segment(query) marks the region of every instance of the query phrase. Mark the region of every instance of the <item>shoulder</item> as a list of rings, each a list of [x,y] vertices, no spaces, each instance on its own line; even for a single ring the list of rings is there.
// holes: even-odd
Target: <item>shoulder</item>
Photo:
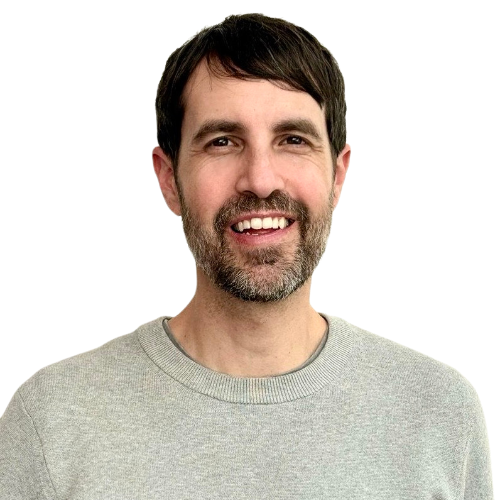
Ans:
[[[444,363],[393,341],[367,331],[337,318],[329,319],[346,331],[355,347],[352,352],[355,359],[353,366],[355,371],[352,380],[362,392],[371,391],[380,401],[383,397],[388,404],[404,406],[408,411],[413,411],[423,415],[432,415],[436,418],[450,419],[453,414],[466,427],[474,421],[481,412],[480,404],[475,390],[468,380],[458,371]]]
[[[134,376],[134,372],[143,372],[150,363],[140,344],[138,337],[141,331],[146,331],[153,326],[161,323],[162,317],[142,326],[133,332],[114,339],[95,349],[63,360],[43,368],[36,373],[21,386],[18,391],[27,408],[32,408],[35,412],[38,407],[48,407],[55,406],[63,401],[67,402],[92,395],[96,396],[113,386],[119,389],[121,385],[130,383]]]

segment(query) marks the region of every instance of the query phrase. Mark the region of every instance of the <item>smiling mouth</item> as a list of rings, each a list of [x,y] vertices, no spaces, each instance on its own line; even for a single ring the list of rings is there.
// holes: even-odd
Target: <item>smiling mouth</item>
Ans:
[[[269,217],[261,218],[253,217],[255,218],[246,219],[239,222],[231,226],[232,230],[238,233],[252,232],[252,233],[256,230],[273,230],[283,229],[294,223],[294,220],[283,217]]]

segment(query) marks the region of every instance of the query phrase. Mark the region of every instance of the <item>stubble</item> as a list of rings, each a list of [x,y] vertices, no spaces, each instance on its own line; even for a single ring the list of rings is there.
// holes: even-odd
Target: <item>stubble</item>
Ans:
[[[330,195],[328,202],[318,216],[313,219],[307,206],[281,191],[274,191],[268,198],[262,199],[254,195],[242,195],[231,198],[221,207],[215,216],[211,230],[204,228],[188,207],[181,193],[180,196],[183,226],[187,241],[197,265],[216,286],[242,300],[257,302],[271,302],[283,300],[301,287],[311,276],[325,250],[331,224],[333,190]],[[289,214],[299,226],[299,240],[292,250],[289,245],[278,244],[262,248],[241,250],[237,253],[231,247],[226,234],[228,223],[240,214],[248,213],[253,211],[272,211]]]

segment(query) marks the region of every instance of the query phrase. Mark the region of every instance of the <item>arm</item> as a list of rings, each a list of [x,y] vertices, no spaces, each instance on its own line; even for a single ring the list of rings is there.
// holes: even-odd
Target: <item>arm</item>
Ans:
[[[471,424],[470,435],[465,450],[462,481],[462,496],[458,497],[467,500],[493,500],[492,481],[487,433],[483,413],[479,401],[476,396],[476,404],[474,410],[474,417]]]
[[[56,496],[46,465],[41,442],[33,422],[25,407],[19,392],[17,391],[0,421],[0,500],[55,500]]]

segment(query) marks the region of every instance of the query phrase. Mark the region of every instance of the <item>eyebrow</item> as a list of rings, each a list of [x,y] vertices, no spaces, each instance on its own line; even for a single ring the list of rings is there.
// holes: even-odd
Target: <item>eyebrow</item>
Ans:
[[[321,135],[317,128],[311,120],[307,119],[298,118],[296,119],[292,119],[281,121],[275,124],[273,128],[273,132],[277,134],[283,133],[296,132],[302,133],[307,135],[319,141],[321,140]]]
[[[209,120],[201,124],[193,137],[193,142],[196,143],[201,141],[209,135],[217,133],[243,133],[248,129],[240,122],[225,120]],[[317,128],[311,120],[302,118],[288,119],[276,123],[272,129],[274,134],[278,134],[296,132],[305,134],[319,141],[321,140],[321,135]]]
[[[240,133],[245,131],[247,129],[241,123],[232,121],[224,120],[210,120],[205,122],[200,126],[196,132],[193,137],[193,142],[198,142],[204,139],[209,135],[216,133]]]

